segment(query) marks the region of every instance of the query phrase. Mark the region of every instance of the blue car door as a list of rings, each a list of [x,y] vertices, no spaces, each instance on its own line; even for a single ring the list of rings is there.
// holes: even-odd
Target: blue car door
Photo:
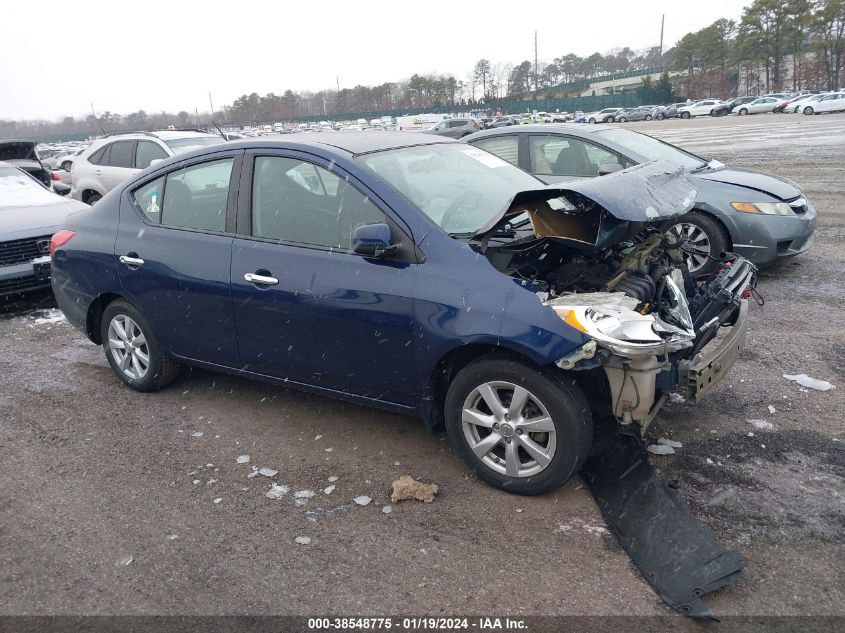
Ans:
[[[240,197],[239,234],[233,243],[231,275],[241,366],[246,370],[317,387],[400,404],[411,404],[419,390],[412,379],[415,334],[413,297],[417,266],[413,257],[369,258],[351,252],[351,235],[357,225],[365,223],[390,223],[394,242],[412,243],[395,218],[378,207],[354,178],[310,154],[268,152],[246,157]]]
[[[230,267],[238,184],[243,151],[206,155],[199,161],[176,165],[165,173],[152,177],[123,196],[114,255],[118,258],[120,280],[127,297],[147,318],[153,330],[168,350],[179,356],[229,366],[237,364],[237,350],[230,285]]]

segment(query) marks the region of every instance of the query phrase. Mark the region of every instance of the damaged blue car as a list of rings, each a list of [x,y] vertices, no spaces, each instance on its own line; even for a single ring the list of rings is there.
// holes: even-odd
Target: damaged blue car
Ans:
[[[673,390],[695,401],[714,389],[737,358],[744,343],[749,299],[756,283],[756,267],[738,255],[722,254],[709,274],[692,276],[684,252],[694,248],[682,236],[662,233],[660,225],[691,210],[697,194],[684,173],[669,163],[655,160],[602,178],[547,185],[498,157],[472,146],[431,135],[391,133],[339,133],[331,135],[291,135],[279,140],[253,139],[206,148],[157,163],[110,192],[95,206],[71,215],[51,242],[53,289],[62,312],[95,343],[101,344],[116,376],[134,390],[155,392],[177,378],[179,366],[203,367],[420,416],[431,427],[445,425],[457,453],[482,480],[513,493],[540,494],[558,487],[583,465],[592,444],[594,419],[605,418],[642,433]]]

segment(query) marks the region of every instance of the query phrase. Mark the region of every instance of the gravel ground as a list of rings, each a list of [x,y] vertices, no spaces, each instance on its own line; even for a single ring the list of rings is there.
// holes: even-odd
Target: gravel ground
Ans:
[[[100,350],[72,329],[44,296],[5,309],[0,325],[0,607],[3,614],[297,614],[332,613],[670,615],[607,530],[587,488],[578,477],[554,493],[538,498],[519,498],[492,489],[469,476],[442,436],[430,436],[418,420],[197,370],[163,392],[146,396],[123,387],[110,371]],[[700,405],[672,404],[657,418],[654,434],[683,442],[677,454],[652,458],[666,479],[673,480],[696,514],[712,526],[723,545],[738,549],[749,563],[745,580],[708,598],[712,611],[725,615],[845,615],[845,529],[843,431],[845,408],[845,255],[841,246],[845,231],[845,117],[761,116],[626,124],[722,162],[771,171],[798,181],[815,203],[821,222],[812,251],[762,274],[759,287],[767,304],[754,308],[746,351],[719,390]],[[434,503],[403,502],[386,514],[391,482],[404,473],[439,485]],[[832,382],[837,390],[804,391],[781,375],[803,373]],[[291,489],[277,501],[264,497],[273,481]],[[251,476],[253,466],[277,469],[275,477]],[[298,506],[295,491],[316,491]],[[361,494],[373,498],[367,507],[352,502]],[[747,420],[766,420],[773,428],[759,429]]]

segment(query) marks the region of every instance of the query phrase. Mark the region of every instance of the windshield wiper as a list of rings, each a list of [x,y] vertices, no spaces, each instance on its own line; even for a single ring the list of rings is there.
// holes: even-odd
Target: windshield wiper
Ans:
[[[465,232],[461,233],[455,232],[456,233],[448,232],[449,237],[456,239],[468,239],[472,238],[475,234],[475,232]]]
[[[710,164],[709,162],[703,162],[702,164],[692,170],[691,169],[691,173],[697,173],[709,168]]]

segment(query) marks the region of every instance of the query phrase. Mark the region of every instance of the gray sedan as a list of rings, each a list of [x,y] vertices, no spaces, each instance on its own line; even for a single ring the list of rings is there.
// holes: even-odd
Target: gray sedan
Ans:
[[[782,178],[747,169],[735,168],[702,158],[650,136],[617,127],[596,127],[552,124],[490,130],[471,135],[464,140],[518,166],[548,183],[598,176],[657,159],[667,159],[683,167],[697,189],[696,203],[692,211],[666,227],[667,231],[686,237],[689,244],[687,262],[692,273],[706,272],[718,266],[721,253],[731,251],[742,255],[758,265],[765,265],[804,252],[813,244],[816,225],[816,211],[797,184]]]
[[[49,190],[28,173],[8,163],[0,162],[0,297],[50,287],[50,241],[53,234],[58,231],[68,214],[74,211],[89,208],[87,204],[61,197]]]

